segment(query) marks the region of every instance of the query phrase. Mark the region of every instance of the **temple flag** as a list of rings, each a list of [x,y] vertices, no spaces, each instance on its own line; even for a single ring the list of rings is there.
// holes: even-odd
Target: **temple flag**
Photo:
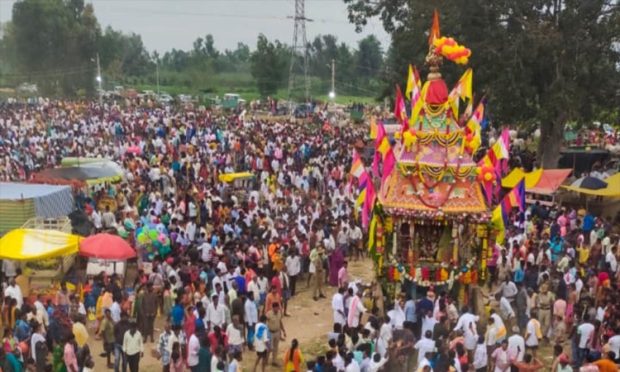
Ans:
[[[408,120],[407,118],[407,114],[405,102],[400,86],[396,85],[396,94],[394,110],[394,115],[400,124],[407,125],[404,123]]]
[[[373,116],[370,120],[370,133],[369,135],[370,139],[376,139],[378,131],[378,126],[376,120],[377,119]]]
[[[454,119],[458,120],[459,116],[459,101],[463,100],[468,102],[468,106],[466,112],[471,110],[472,101],[473,95],[472,91],[473,81],[473,70],[469,67],[463,74],[457,83],[449,94],[449,102],[453,111],[453,115]]]
[[[357,151],[353,149],[353,158],[351,167],[350,174],[356,178],[360,177],[364,170],[364,165]]]
[[[433,17],[432,26],[429,33],[429,38],[428,40],[429,46],[433,45],[435,39],[438,39],[440,36],[440,32],[439,15],[438,11],[435,9],[433,13]]]
[[[502,208],[500,204],[493,210],[492,215],[491,222],[497,231],[496,240],[497,244],[503,244],[505,237],[505,229],[504,220],[502,214]]]
[[[386,154],[383,161],[383,171],[381,181],[381,187],[382,187],[394,168],[396,164],[396,159],[392,149],[390,147]]]

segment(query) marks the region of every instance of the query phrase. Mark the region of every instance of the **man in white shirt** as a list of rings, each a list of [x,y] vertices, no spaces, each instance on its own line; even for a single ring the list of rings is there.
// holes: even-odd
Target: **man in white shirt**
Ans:
[[[349,296],[352,296],[351,301],[349,305],[347,323],[350,329],[357,328],[359,325],[360,317],[366,310],[361,300],[357,294],[354,294],[353,289],[349,288],[348,291]]]
[[[609,266],[612,273],[616,273],[617,269],[617,257],[616,259],[617,246],[614,245],[611,249],[606,255],[605,261]]]
[[[507,298],[508,300],[512,300],[517,295],[518,291],[518,290],[514,282],[510,281],[510,279],[506,278],[504,282],[500,286],[500,287],[496,293],[501,293],[502,296]]]
[[[332,302],[332,306],[334,322],[343,326],[346,324],[345,312],[344,305],[344,296],[345,290],[343,287],[339,287],[337,292],[333,295]]]
[[[484,341],[484,337],[480,336],[479,337],[478,343],[474,352],[473,362],[473,366],[476,371],[486,371],[487,369],[488,359],[487,346]]]
[[[137,329],[137,323],[134,321],[130,323],[130,329],[124,333],[123,341],[122,350],[126,356],[130,371],[139,371],[139,363],[140,359],[143,355],[144,349],[143,343],[143,339],[141,333]]]
[[[610,338],[608,342],[610,347],[610,350],[615,353],[616,359],[616,360],[620,359],[620,329],[616,329],[615,331],[615,335]]]
[[[589,316],[584,314],[584,320],[582,324],[577,327],[577,334],[579,335],[578,350],[576,365],[581,365],[584,361],[587,355],[592,344],[592,340],[595,329],[594,325],[589,321]]]
[[[218,296],[217,294],[213,294],[211,303],[207,306],[206,321],[207,329],[211,329],[215,326],[220,326],[218,327],[223,328],[223,326],[226,321],[226,312],[225,305],[219,303]]]
[[[10,297],[16,300],[17,304],[17,309],[21,309],[23,304],[23,296],[20,287],[16,285],[15,279],[14,277],[10,279],[9,284],[5,290],[4,293],[4,297]]]
[[[382,357],[379,353],[375,353],[371,362],[370,363],[369,372],[377,372],[386,364],[388,360],[386,357]],[[428,362],[429,367],[430,365],[430,361],[429,363],[427,359],[426,362]]]
[[[513,356],[517,362],[522,362],[524,358],[525,350],[525,340],[520,334],[516,333],[508,338],[508,351],[509,355]]]
[[[354,358],[353,353],[349,352],[345,357],[345,363],[346,367],[345,368],[345,372],[360,372],[360,368],[358,363],[357,362]]]
[[[112,320],[115,324],[119,322],[121,317],[121,308],[118,299],[114,299],[114,301],[110,307],[111,316]]]
[[[475,350],[478,338],[476,323],[479,319],[479,317],[470,313],[469,312],[466,306],[462,310],[463,312],[458,321],[454,329],[455,332],[459,330],[463,331],[465,340],[465,348],[471,351]]]
[[[288,275],[290,284],[290,291],[291,296],[294,296],[296,292],[296,284],[297,278],[301,270],[301,261],[296,249],[292,247],[288,256],[285,261],[286,271]]]
[[[515,313],[507,297],[501,295],[496,293],[496,299],[499,303],[500,307],[500,313],[503,320],[508,329],[511,329],[514,324]]]
[[[189,337],[187,356],[187,364],[190,369],[194,370],[197,365],[198,367],[199,359],[200,341],[195,332]]]
[[[422,366],[421,364],[424,360],[427,353],[435,352],[436,347],[435,342],[432,338],[432,332],[427,330],[423,337],[418,341],[414,344],[414,348],[418,353],[417,361],[418,360],[417,366],[417,370],[421,370]]]
[[[244,305],[244,319],[246,324],[248,345],[251,349],[253,342],[248,341],[253,341],[254,337],[254,330],[255,326],[258,322],[258,309],[255,301],[254,300],[254,293],[248,291],[246,299]]]
[[[257,357],[254,366],[255,371],[260,362],[261,364],[263,372],[266,367],[268,356],[268,351],[267,347],[268,337],[269,330],[266,324],[267,318],[265,315],[261,315],[260,322],[256,324],[255,329],[255,333],[254,346],[256,351]]]
[[[253,275],[251,280],[250,281],[247,285],[246,293],[252,293],[252,298],[256,305],[258,306],[258,305],[260,298],[260,290],[258,284],[258,277],[255,275]]]

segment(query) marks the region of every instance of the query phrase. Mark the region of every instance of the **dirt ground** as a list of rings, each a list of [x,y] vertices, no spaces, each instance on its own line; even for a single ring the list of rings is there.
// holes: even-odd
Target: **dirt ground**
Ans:
[[[298,292],[294,298],[289,301],[289,313],[293,316],[284,318],[284,325],[287,332],[286,340],[280,343],[280,357],[278,363],[282,364],[283,354],[293,338],[297,338],[306,360],[312,360],[318,355],[323,354],[327,348],[327,333],[331,331],[333,318],[331,307],[331,298],[335,291],[334,287],[325,286],[325,292],[326,298],[315,302],[312,298],[312,290],[306,286],[306,278],[302,278],[297,284]],[[369,283],[373,278],[372,261],[367,258],[361,261],[349,261],[349,273],[351,280],[360,280],[365,283]],[[156,344],[148,342],[145,346],[144,358],[140,361],[140,371],[156,371],[161,369],[160,361],[153,356],[152,350],[156,349]],[[91,337],[88,342],[95,360],[95,371],[106,371],[105,364],[105,359],[99,356],[102,351],[102,341],[94,339],[92,325],[88,326]],[[542,343],[538,353],[538,357],[548,369],[553,362],[552,351],[552,345]],[[255,360],[255,352],[244,351],[242,365],[244,371],[252,371]],[[163,318],[158,316],[155,326],[156,340],[162,328]],[[268,365],[266,371],[272,372],[282,371],[282,367],[273,367]],[[570,351],[570,344],[564,343],[565,351]]]
[[[326,298],[315,302],[312,298],[312,290],[306,286],[306,277],[298,281],[296,296],[288,302],[290,317],[284,317],[284,326],[287,333],[286,340],[280,343],[280,357],[278,363],[282,364],[283,355],[293,338],[298,339],[302,351],[306,360],[310,360],[325,351],[327,344],[327,333],[331,331],[333,319],[331,308],[331,298],[336,288],[325,286],[325,292]],[[358,279],[368,284],[372,279],[372,261],[367,258],[361,261],[349,261],[349,275],[352,280]],[[99,356],[103,349],[101,340],[95,340],[91,324],[88,328],[91,336],[88,342],[95,361],[95,371],[106,371],[105,358]],[[148,342],[145,346],[144,358],[140,362],[140,370],[147,371],[156,371],[161,369],[160,361],[153,357],[151,350],[156,349],[157,344]],[[252,371],[255,359],[255,352],[244,351],[242,364],[244,371]],[[155,327],[156,340],[162,329],[163,317],[157,317]],[[277,368],[268,365],[266,371],[281,371],[282,367]]]

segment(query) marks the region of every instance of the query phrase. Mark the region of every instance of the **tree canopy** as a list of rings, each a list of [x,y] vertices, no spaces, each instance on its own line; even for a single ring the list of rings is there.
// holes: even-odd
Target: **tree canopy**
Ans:
[[[422,64],[428,50],[427,37],[434,7],[440,9],[442,33],[452,36],[472,50],[470,64],[474,69],[474,89],[479,98],[484,93],[488,99],[488,111],[496,124],[529,124],[541,126],[541,140],[538,155],[544,167],[555,167],[559,155],[560,137],[565,123],[569,121],[592,121],[610,110],[616,110],[620,103],[620,73],[618,69],[620,65],[620,8],[617,0],[505,0],[497,1],[475,0],[465,2],[447,1],[430,2],[421,0],[387,0],[379,2],[368,0],[343,0],[348,4],[349,20],[361,29],[371,17],[379,17],[392,39],[386,62],[384,96],[392,95],[394,83],[404,84],[407,65],[412,62],[424,71]],[[463,70],[455,65],[445,65],[443,74],[453,82]]]

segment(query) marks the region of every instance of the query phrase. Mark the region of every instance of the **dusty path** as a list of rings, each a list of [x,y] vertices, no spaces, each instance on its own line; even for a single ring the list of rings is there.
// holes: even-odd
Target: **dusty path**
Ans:
[[[331,298],[335,291],[334,287],[325,287],[325,294],[327,298],[315,302],[312,298],[311,287],[307,289],[305,277],[297,283],[298,293],[289,303],[289,313],[293,316],[284,318],[284,325],[287,332],[287,340],[280,343],[280,364],[287,347],[293,338],[298,338],[306,360],[311,359],[325,350],[327,345],[327,334],[332,328]],[[349,263],[349,273],[352,280],[358,279],[369,283],[372,279],[372,261],[367,258],[362,261],[353,261]],[[151,351],[156,348],[156,344],[146,343],[144,357],[140,363],[140,371],[161,371],[160,361],[156,359]],[[99,356],[102,351],[102,341],[94,339],[91,327],[87,327],[91,333],[91,337],[88,342],[95,360],[95,371],[106,371],[105,364],[105,359]],[[244,371],[252,371],[252,367],[255,360],[255,353],[247,351],[243,355],[243,363]],[[156,320],[156,339],[162,327],[163,319],[159,316]],[[280,371],[283,369],[268,366],[267,371]]]

